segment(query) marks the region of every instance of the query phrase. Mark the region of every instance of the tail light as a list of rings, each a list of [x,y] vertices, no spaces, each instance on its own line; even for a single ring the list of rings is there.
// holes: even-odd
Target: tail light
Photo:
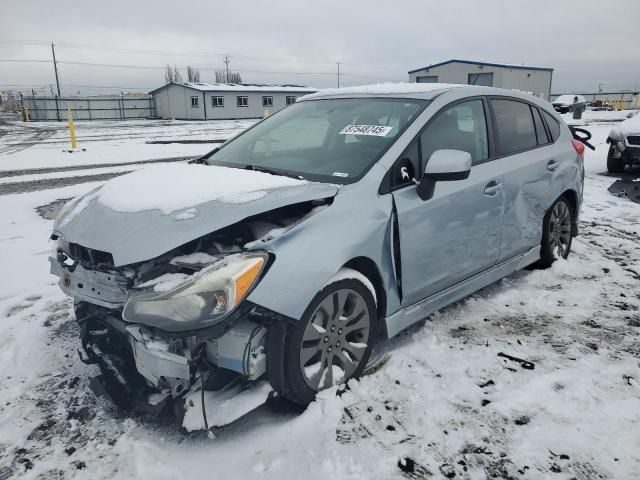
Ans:
[[[571,139],[571,142],[573,147],[582,160],[584,161],[585,145],[581,142],[580,141],[575,139]]]

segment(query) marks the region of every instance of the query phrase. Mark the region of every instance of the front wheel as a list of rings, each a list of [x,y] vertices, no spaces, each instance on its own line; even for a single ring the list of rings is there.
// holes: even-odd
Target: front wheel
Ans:
[[[543,220],[543,231],[541,247],[541,256],[539,261],[534,265],[539,268],[548,268],[559,258],[567,258],[570,252],[572,240],[572,218],[573,214],[571,205],[565,197],[561,196],[546,213]]]
[[[372,350],[377,328],[377,313],[375,300],[371,291],[362,282],[355,279],[344,279],[332,283],[323,288],[313,299],[300,320],[287,326],[276,341],[271,341],[268,357],[283,355],[282,362],[273,361],[268,363],[279,365],[283,372],[274,375],[281,378],[274,387],[284,397],[294,402],[305,405],[313,401],[317,392],[337,384],[346,383],[349,379],[359,377],[366,365]]]

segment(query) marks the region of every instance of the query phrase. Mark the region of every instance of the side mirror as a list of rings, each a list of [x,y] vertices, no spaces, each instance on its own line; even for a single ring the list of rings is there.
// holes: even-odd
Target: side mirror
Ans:
[[[465,151],[444,149],[433,152],[429,159],[425,168],[424,175],[417,189],[418,194],[422,200],[428,200],[433,196],[435,185],[437,181],[449,181],[462,180],[468,178],[471,169],[472,163],[471,155]]]

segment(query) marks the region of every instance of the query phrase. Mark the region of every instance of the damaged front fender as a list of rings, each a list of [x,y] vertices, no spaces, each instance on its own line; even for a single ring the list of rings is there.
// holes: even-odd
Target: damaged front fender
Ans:
[[[370,196],[370,186],[365,181],[345,186],[329,208],[319,211],[281,235],[255,246],[270,252],[276,257],[273,264],[249,296],[248,300],[290,318],[299,319],[312,299],[338,270],[354,258],[365,257],[373,261],[378,269],[383,281],[382,289],[387,296],[386,303],[387,313],[396,311],[400,306],[394,270],[391,236],[392,222],[392,195]],[[380,170],[379,177],[385,173],[381,166],[375,165],[372,170]],[[365,203],[361,198],[369,198]]]

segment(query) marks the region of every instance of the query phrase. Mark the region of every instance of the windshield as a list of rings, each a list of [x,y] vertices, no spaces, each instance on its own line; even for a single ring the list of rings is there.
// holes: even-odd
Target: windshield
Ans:
[[[206,161],[211,164],[270,171],[274,173],[333,183],[350,183],[361,177],[426,106],[427,102],[422,100],[364,98],[366,99],[337,99],[306,101],[294,104],[261,122],[215,152]]]

